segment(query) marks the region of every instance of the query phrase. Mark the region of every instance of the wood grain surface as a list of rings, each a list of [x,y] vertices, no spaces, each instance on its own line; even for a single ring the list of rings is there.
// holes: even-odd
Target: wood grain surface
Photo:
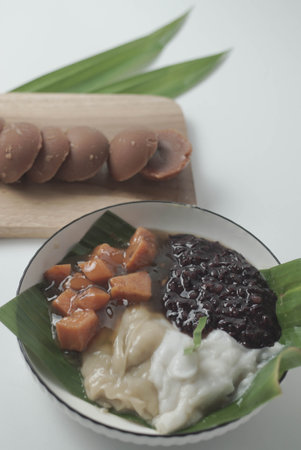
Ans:
[[[53,181],[38,185],[23,181],[10,185],[6,185],[0,182],[0,237],[48,237],[61,227],[77,217],[100,208],[119,203],[138,200],[167,200],[195,204],[196,200],[190,163],[182,173],[172,180],[158,182],[146,180],[138,175],[125,182],[116,182],[112,180],[105,167],[92,179],[87,182],[69,183]],[[109,140],[118,132],[127,127],[141,125],[147,126],[155,130],[166,128],[175,128],[186,135],[186,125],[181,109],[174,101],[162,97],[137,95],[35,94],[14,94],[0,95],[0,114],[7,122],[24,121],[31,122],[38,126],[53,125],[58,126],[65,130],[73,125],[85,125],[97,128],[105,134]]]

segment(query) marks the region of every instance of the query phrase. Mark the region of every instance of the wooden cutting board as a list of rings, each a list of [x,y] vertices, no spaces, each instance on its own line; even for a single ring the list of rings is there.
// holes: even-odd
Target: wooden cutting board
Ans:
[[[11,185],[0,184],[0,237],[48,237],[64,225],[81,215],[106,206],[136,200],[168,200],[196,204],[196,199],[190,163],[182,173],[172,180],[157,182],[146,180],[139,175],[125,182],[116,182],[111,179],[105,166],[97,176],[87,182],[75,183],[68,183],[53,181],[40,185],[24,181]],[[0,94],[0,114],[7,122],[24,121],[31,122],[38,126],[55,125],[64,129],[76,125],[85,125],[97,128],[105,134],[110,141],[118,131],[131,126],[142,125],[155,129],[174,128],[186,134],[185,120],[178,104],[171,100],[163,97],[138,95],[34,94]]]

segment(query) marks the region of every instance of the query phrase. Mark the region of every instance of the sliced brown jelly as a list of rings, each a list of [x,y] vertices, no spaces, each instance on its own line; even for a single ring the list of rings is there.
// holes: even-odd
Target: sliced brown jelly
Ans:
[[[40,150],[42,142],[41,134],[38,128],[32,124],[24,122],[19,123],[5,124],[0,134],[0,180],[5,183],[13,183],[19,180],[32,166]]]
[[[70,152],[66,159],[56,174],[56,178],[68,182],[83,181],[92,177],[96,174],[107,159],[109,152],[109,143],[106,137],[97,129],[84,126],[79,126],[68,129],[67,136],[70,142]]]
[[[156,151],[158,143],[156,133],[146,128],[133,128],[124,130],[117,134],[111,142],[110,146],[109,169],[112,176],[116,181],[123,181],[128,179],[140,172],[154,154]]]
[[[158,148],[153,157],[149,161],[145,168],[140,172],[145,178],[153,180],[164,180],[175,177],[177,175],[185,168],[189,161],[192,150],[191,144],[187,138],[178,131],[171,129],[158,131]]]
[[[33,165],[26,175],[27,179],[36,183],[43,183],[52,179],[55,175],[69,153],[70,149],[69,141],[67,137],[60,128],[48,126],[41,130],[42,138],[42,147]]]

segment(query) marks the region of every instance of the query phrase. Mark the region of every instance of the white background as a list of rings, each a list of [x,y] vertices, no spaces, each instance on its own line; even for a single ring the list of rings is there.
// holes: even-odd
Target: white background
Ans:
[[[192,158],[195,183],[199,205],[224,215],[245,227],[265,243],[282,262],[301,257],[301,211],[300,204],[301,182],[301,138],[300,134],[301,104],[300,82],[301,78],[301,2],[297,0],[139,0],[34,1],[0,0],[0,92],[4,93],[29,80],[59,67],[141,36],[169,22],[193,5],[191,13],[183,28],[154,63],[153,68],[229,49],[233,49],[226,62],[202,84],[177,99],[184,112],[194,150]],[[136,446],[107,439],[84,428],[71,420],[47,396],[34,381],[22,358],[14,336],[0,324],[0,337],[2,360],[0,374],[0,447],[5,450],[26,449],[123,449],[128,450]],[[256,416],[237,430],[222,437],[197,445],[191,445],[190,449],[217,450],[271,450],[296,450],[300,448],[301,436],[300,419],[301,415],[300,368],[290,372],[283,384],[284,394],[270,403]],[[13,298],[23,269],[43,240],[12,240],[0,239],[0,305]]]

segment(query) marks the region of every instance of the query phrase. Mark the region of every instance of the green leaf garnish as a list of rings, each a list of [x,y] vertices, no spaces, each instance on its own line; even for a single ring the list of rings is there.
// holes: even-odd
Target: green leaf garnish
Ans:
[[[269,286],[277,295],[277,316],[282,328],[281,342],[284,346],[282,350],[261,369],[257,373],[248,389],[244,392],[242,396],[226,406],[208,415],[195,424],[177,432],[177,434],[207,430],[230,422],[245,416],[261,405],[265,403],[281,393],[279,381],[286,371],[295,367],[301,366],[301,258],[293,261],[270,268],[261,271]],[[43,365],[45,370],[75,396],[89,402],[84,392],[80,370],[66,359],[63,352],[59,349],[52,337],[47,303],[40,289],[40,285],[36,285],[20,294],[15,298],[0,308],[0,320],[20,339],[29,355],[36,363]],[[74,246],[69,255],[82,255],[91,251],[93,247],[103,242],[107,242],[116,246],[125,246],[135,230],[132,226],[110,212],[106,212],[96,222],[81,240],[79,244]],[[206,318],[202,318],[198,325],[194,341],[193,349],[200,344],[201,334]],[[113,413],[132,421],[143,423],[134,413],[115,412]]]
[[[109,211],[107,211],[97,220],[78,243],[74,245],[63,260],[75,256],[87,255],[97,244],[106,243],[114,247],[122,248],[127,246],[131,237],[136,229],[122,219]]]
[[[145,94],[158,95],[173,98],[187,91],[204,79],[225,59],[227,52],[217,54],[169,66],[156,70],[137,75],[102,87],[103,88],[90,91],[96,93],[116,93],[139,94]]]
[[[54,340],[51,331],[50,319],[48,305],[42,290],[42,285],[38,284],[26,290],[0,308],[0,321],[16,335],[25,347],[30,356],[33,357],[40,363],[72,394],[84,400],[89,401],[84,390],[80,370],[67,359]],[[70,250],[66,257],[78,255],[79,256],[89,253],[96,245],[106,242],[113,246],[123,246],[127,244],[135,229],[120,218],[108,211],[103,216],[98,219],[79,242]]]
[[[198,324],[193,333],[193,345],[184,349],[184,354],[187,355],[188,355],[194,352],[201,344],[202,336],[202,332],[206,324],[207,320],[207,316],[205,316],[200,318]]]
[[[81,374],[77,367],[71,364],[64,356],[64,354],[53,339],[51,332],[50,320],[47,303],[41,289],[41,285],[36,285],[27,290],[0,308],[0,321],[10,329],[19,339],[28,351],[30,355],[34,355],[43,366],[48,371],[72,394],[84,400],[88,400],[83,387]]]
[[[217,427],[238,419],[242,418],[273,398],[281,394],[281,389],[279,381],[283,375],[287,370],[292,369],[301,365],[301,349],[294,347],[285,347],[278,355],[271,360],[258,372],[250,386],[244,394],[238,399],[225,407],[210,414],[195,424],[177,432],[178,434],[202,431]]]
[[[189,13],[189,11],[172,22],[150,34],[146,36],[64,67],[37,78],[16,88],[12,92],[57,92],[74,93],[126,93],[159,95],[169,97],[175,97],[190,89],[205,78],[221,63],[227,52],[217,54],[173,65],[144,73],[138,73],[147,67],[160,53],[168,42],[174,37],[185,21]]]
[[[82,93],[97,92],[101,92],[102,87],[120,80],[144,68],[154,60],[179,30],[185,21],[189,13],[189,11],[172,22],[150,34],[138,39],[67,66],[35,79],[14,89],[13,92],[78,92]]]
[[[301,259],[297,259],[277,266],[260,271],[270,287],[276,294],[278,299],[276,309],[277,316],[282,330],[282,335],[279,342],[285,345],[293,345],[301,348]]]

